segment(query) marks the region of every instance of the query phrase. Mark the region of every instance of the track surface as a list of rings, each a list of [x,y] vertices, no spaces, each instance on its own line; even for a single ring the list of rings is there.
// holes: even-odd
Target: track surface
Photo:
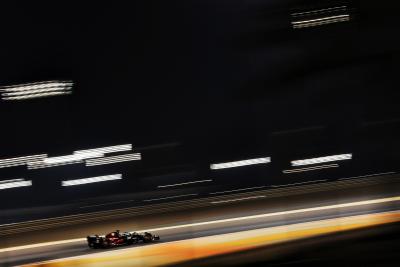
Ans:
[[[400,186],[398,182],[375,185],[362,185],[346,189],[336,190],[332,188],[321,192],[305,193],[300,195],[271,198],[258,198],[228,202],[218,205],[211,204],[200,209],[192,209],[139,216],[126,217],[122,220],[112,219],[94,223],[82,223],[71,226],[66,226],[3,236],[1,247],[6,248],[22,245],[83,237],[96,232],[102,233],[116,229],[129,231],[187,224],[247,216],[331,205],[398,196]],[[217,223],[209,223],[198,226],[174,228],[157,231],[163,242],[241,231],[246,230],[313,221],[324,219],[397,210],[400,210],[400,201],[387,202],[354,206],[330,208],[329,209],[288,214]],[[35,262],[94,253],[100,250],[90,250],[84,241],[11,251],[0,253],[0,266],[12,266]],[[260,192],[253,192],[254,197],[260,196]],[[230,199],[239,199],[232,195]]]

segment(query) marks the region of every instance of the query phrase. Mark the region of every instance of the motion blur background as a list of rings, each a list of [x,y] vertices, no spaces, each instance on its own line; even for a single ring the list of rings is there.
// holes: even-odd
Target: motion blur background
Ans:
[[[49,157],[69,155],[78,150],[126,144],[132,144],[133,152],[140,153],[142,159],[123,163],[89,166],[82,163],[28,170],[26,165],[0,168],[0,180],[22,179],[32,180],[32,186],[0,190],[0,224],[6,224],[53,217],[187,200],[192,201],[224,194],[219,192],[250,192],[257,189],[267,190],[285,185],[334,182],[344,178],[382,176],[388,175],[391,183],[396,179],[400,161],[399,57],[398,10],[394,1],[266,0],[180,0],[162,1],[145,0],[88,4],[62,1],[51,3],[14,3],[6,0],[0,4],[0,87],[51,80],[67,80],[73,82],[72,94],[68,95],[19,101],[0,100],[1,127],[0,159],[47,153]],[[293,28],[293,13],[345,6],[349,21],[300,29]],[[353,158],[338,163],[336,167],[304,172],[285,172],[292,169],[291,161],[340,154],[351,154]],[[210,164],[270,156],[271,163],[231,169],[212,170]],[[121,173],[120,180],[64,187],[62,181]],[[394,196],[399,188],[397,183],[381,187],[379,194],[392,190],[389,196]],[[185,186],[162,187],[181,183]]]

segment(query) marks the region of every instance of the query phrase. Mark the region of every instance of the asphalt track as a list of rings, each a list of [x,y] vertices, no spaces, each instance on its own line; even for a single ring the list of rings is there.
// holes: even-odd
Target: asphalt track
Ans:
[[[383,183],[365,183],[361,182],[356,185],[341,188],[329,187],[316,192],[309,192],[302,186],[295,188],[303,188],[304,193],[270,198],[264,191],[256,191],[245,197],[236,195],[229,195],[218,203],[207,202],[210,205],[199,208],[191,208],[160,213],[128,216],[123,219],[118,218],[93,222],[75,222],[69,226],[53,227],[43,227],[43,230],[3,235],[0,251],[0,266],[13,266],[36,262],[82,255],[99,252],[88,248],[85,241],[80,238],[93,233],[103,233],[116,229],[123,231],[146,230],[152,230],[161,236],[161,242],[167,242],[192,238],[277,226],[358,215],[400,210],[400,183],[396,180]],[[40,246],[36,245],[45,242],[59,241],[67,239],[67,243],[55,242],[50,245]],[[31,246],[24,249],[18,248],[21,244]],[[322,183],[319,187],[325,187]]]

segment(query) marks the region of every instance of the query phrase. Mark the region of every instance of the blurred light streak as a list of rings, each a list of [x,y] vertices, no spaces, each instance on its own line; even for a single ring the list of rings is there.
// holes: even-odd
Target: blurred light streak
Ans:
[[[352,207],[362,206],[382,203],[395,202],[400,201],[400,196],[396,196],[398,197],[394,197],[377,199],[361,201],[323,206],[293,210],[283,211],[263,214],[253,215],[226,219],[195,223],[179,225],[166,227],[154,228],[151,229],[137,230],[137,232],[147,231],[151,232],[152,231],[159,231],[173,229],[183,228],[188,227],[192,227],[210,224],[214,224],[231,222],[244,220],[248,220],[268,217],[277,216],[281,216],[293,214],[310,212],[317,211],[335,209],[339,208]]]
[[[3,183],[13,182],[18,181],[22,181],[25,179],[21,178],[17,178],[19,179],[14,179],[2,180],[1,179],[0,184]]]
[[[36,169],[52,167],[84,163],[86,159],[86,165],[86,166],[90,166],[108,164],[127,161],[133,160],[137,160],[141,159],[140,153],[114,156],[103,158],[105,153],[111,153],[132,150],[132,144],[123,144],[125,145],[120,145],[81,150],[74,151],[72,155],[68,155],[53,157],[45,157],[40,159],[28,161],[26,162],[28,169]],[[93,159],[92,161],[87,162]],[[94,160],[98,159],[99,161]]]
[[[118,204],[132,202],[136,201],[134,200],[126,200],[122,201],[118,201],[105,203],[101,204],[89,205],[78,207],[83,209],[85,208],[89,208],[94,207],[104,206]]]
[[[59,166],[63,166],[67,165],[83,163],[83,160],[77,160],[73,161],[67,161],[58,163],[50,164],[46,164],[42,161],[38,161],[30,162],[27,163],[27,168],[30,170],[38,169],[55,167]]]
[[[126,162],[130,161],[141,160],[141,154],[139,153],[130,153],[132,154],[128,154],[113,156],[106,157],[94,159],[88,159],[84,162],[86,162],[86,166],[93,166],[110,164]]]
[[[324,182],[328,180],[325,179],[323,180],[315,180],[303,182],[293,183],[281,185],[271,185],[271,187],[275,188],[288,186],[299,185],[313,183]]]
[[[25,265],[24,266],[44,266],[48,267],[77,266],[82,267],[98,265],[99,266],[156,266],[167,265],[171,266],[175,263],[231,253],[253,249],[258,247],[307,238],[316,237],[323,235],[382,225],[400,221],[400,214],[397,210],[396,212],[388,212],[353,216],[280,226],[209,236],[156,244],[150,246],[136,247],[72,257]]]
[[[251,165],[262,164],[266,164],[271,162],[271,158],[269,157],[265,157],[261,158],[257,158],[244,160],[229,162],[215,164],[211,164],[210,167],[212,170],[229,168],[245,166]]]
[[[110,153],[127,151],[131,151],[132,149],[132,144],[122,144],[124,145],[119,145],[103,147],[90,149],[81,150],[77,150],[72,153],[76,155],[78,154],[95,153],[104,153],[102,154]]]
[[[178,186],[191,184],[202,183],[208,182],[212,182],[214,180],[208,179],[210,180],[200,180],[188,182],[174,184],[164,185],[156,186],[159,188],[173,187]]]
[[[256,187],[244,188],[236,189],[232,190],[222,191],[217,192],[209,193],[210,195],[221,194],[233,192],[243,191],[255,189],[265,188],[267,186],[260,186]]]
[[[350,15],[346,14],[345,15],[341,15],[325,17],[314,19],[300,21],[296,21],[292,22],[292,24],[293,28],[297,29],[298,28],[302,28],[311,27],[340,22],[345,22],[350,20]]]
[[[12,93],[7,94],[3,94],[3,100],[24,100],[29,99],[46,97],[53,96],[66,95],[71,94],[71,91],[62,91],[58,92],[54,92],[40,93],[36,93],[26,94],[18,96],[5,96],[10,94]]]
[[[52,96],[60,95],[64,95],[71,94],[72,90],[73,82],[71,81],[43,81],[45,82],[29,83],[23,84],[10,86],[6,86],[0,87],[0,92],[2,92],[2,100],[20,100],[36,98]]]
[[[148,202],[162,200],[168,199],[181,198],[179,197],[195,196],[199,194],[186,194],[184,195],[180,195],[168,197],[159,198],[144,200],[142,201]]]
[[[27,164],[28,161],[35,160],[41,160],[47,157],[47,154],[37,154],[39,155],[34,155],[17,157],[11,158],[1,159],[0,162],[0,168],[5,168],[9,167],[22,166],[26,164]]]
[[[348,160],[352,159],[352,154],[342,154],[338,155],[334,155],[321,157],[313,158],[298,160],[291,161],[291,166],[299,166],[316,164],[329,162],[336,161]]]
[[[22,187],[32,186],[32,181],[30,180],[18,179],[12,179],[14,180],[9,180],[9,182],[4,182],[3,180],[0,184],[0,190],[7,189]]]
[[[217,220],[194,223],[162,227],[147,229],[136,230],[131,232],[144,232],[146,231],[151,232],[167,230],[184,228],[189,227],[193,227],[212,224],[235,222],[235,221],[248,220],[267,217],[278,216],[282,216],[292,214],[309,212],[332,209],[350,207],[355,207],[359,206],[372,205],[382,203],[390,203],[400,201],[400,196],[395,196],[397,197],[384,198],[368,200],[353,202],[331,205],[300,209],[269,213],[248,216]],[[71,243],[80,242],[86,241],[86,238],[79,238],[75,239],[63,240],[33,244],[13,247],[4,248],[0,249],[0,253],[22,250],[27,249]],[[339,220],[342,218],[338,218]]]
[[[87,184],[92,183],[102,182],[109,181],[118,180],[122,179],[122,174],[115,174],[113,175],[109,175],[94,177],[78,179],[63,181],[62,182],[62,186],[71,186]]]
[[[347,180],[359,178],[369,177],[373,176],[384,175],[394,174],[398,172],[384,172],[382,173],[377,173],[365,175],[357,176],[343,178],[337,179],[340,180]]]
[[[261,198],[265,198],[267,196],[262,195],[260,196],[254,196],[241,198],[225,200],[217,201],[213,201],[209,203],[213,204],[226,203],[230,202],[234,202],[248,200]]]
[[[286,170],[281,171],[286,174],[290,173],[294,173],[301,172],[317,170],[331,168],[335,168],[340,166],[337,164],[330,164],[328,165],[324,165],[312,167],[302,168]]]
[[[290,14],[294,17],[298,16],[313,15],[320,13],[334,12],[341,11],[345,11],[347,10],[347,6],[335,6],[337,7],[333,7],[321,9],[309,11],[301,12],[297,12]]]
[[[91,152],[93,153],[84,153],[76,155],[70,155],[54,157],[51,157],[43,159],[43,163],[48,164],[69,163],[67,162],[81,161],[84,159],[93,158],[102,157],[105,155],[101,153],[97,153]]]

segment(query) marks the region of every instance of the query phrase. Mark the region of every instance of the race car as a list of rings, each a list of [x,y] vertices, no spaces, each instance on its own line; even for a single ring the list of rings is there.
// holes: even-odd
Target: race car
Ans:
[[[125,232],[119,233],[121,231],[117,230],[106,235],[93,235],[87,236],[87,240],[89,248],[106,248],[125,245],[130,245],[135,244],[139,242],[147,243],[161,239],[158,235],[154,235],[148,232],[141,233],[131,232]]]

